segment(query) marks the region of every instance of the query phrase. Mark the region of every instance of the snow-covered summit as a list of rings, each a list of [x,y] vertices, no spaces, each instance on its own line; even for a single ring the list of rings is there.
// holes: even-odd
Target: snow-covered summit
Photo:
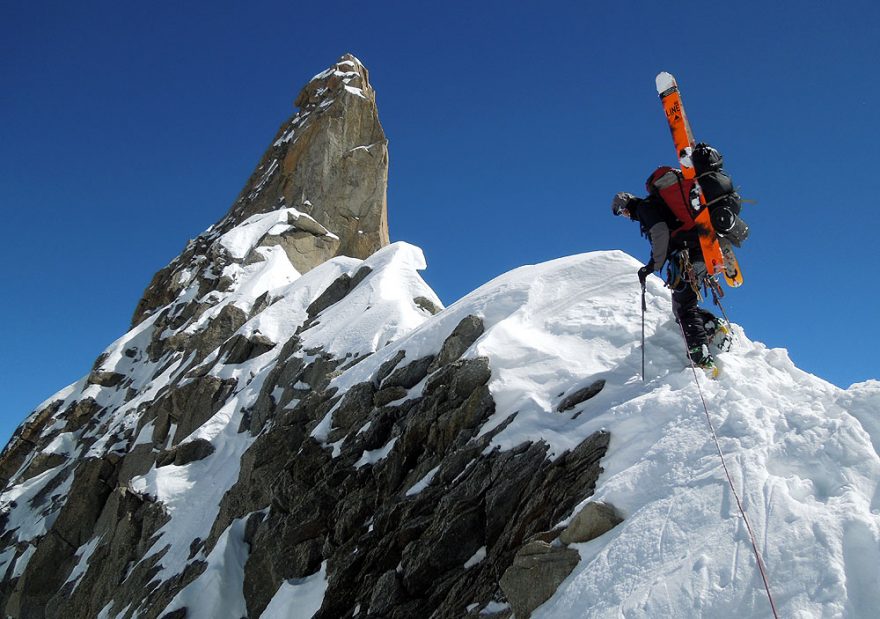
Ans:
[[[620,252],[596,252],[516,269],[484,285],[446,309],[417,273],[426,264],[419,248],[397,242],[366,260],[336,257],[300,276],[279,249],[263,248],[261,260],[242,266],[230,291],[219,293],[213,307],[237,306],[248,318],[204,357],[183,350],[153,360],[146,352],[158,319],[147,319],[111,346],[91,375],[48,400],[21,428],[35,448],[21,456],[2,497],[5,547],[0,551],[0,568],[13,592],[6,609],[70,607],[92,617],[159,616],[186,608],[186,617],[293,616],[405,616],[414,609],[502,616],[509,609],[497,581],[534,528],[563,526],[588,502],[613,504],[624,522],[592,541],[570,544],[580,558],[557,592],[533,613],[535,617],[674,616],[767,616],[769,607],[745,530],[721,467],[700,400],[704,397],[733,479],[753,525],[780,615],[869,617],[880,604],[875,566],[880,564],[880,456],[880,383],[871,381],[843,390],[795,368],[785,352],[751,341],[738,325],[733,350],[718,355],[722,376],[713,382],[685,367],[680,331],[671,319],[669,294],[658,278],[648,279],[646,316],[647,378],[640,377],[641,316],[635,259]],[[552,471],[589,457],[584,446],[602,456],[600,469],[574,468],[556,481]],[[585,387],[601,384],[593,397],[559,413],[561,400]],[[225,315],[218,309],[205,328]]]

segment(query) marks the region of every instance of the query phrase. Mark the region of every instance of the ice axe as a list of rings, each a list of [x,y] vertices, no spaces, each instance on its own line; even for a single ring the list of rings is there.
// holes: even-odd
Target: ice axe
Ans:
[[[646,302],[646,281],[641,281],[641,299],[642,321],[641,341],[642,357],[641,371],[644,383],[646,381],[645,370],[645,324]]]

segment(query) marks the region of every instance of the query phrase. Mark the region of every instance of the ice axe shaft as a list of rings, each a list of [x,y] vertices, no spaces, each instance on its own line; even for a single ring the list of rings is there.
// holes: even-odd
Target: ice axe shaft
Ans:
[[[646,380],[645,371],[645,324],[646,302],[646,282],[641,282],[641,299],[642,321],[641,342],[642,356],[641,371],[643,382]]]

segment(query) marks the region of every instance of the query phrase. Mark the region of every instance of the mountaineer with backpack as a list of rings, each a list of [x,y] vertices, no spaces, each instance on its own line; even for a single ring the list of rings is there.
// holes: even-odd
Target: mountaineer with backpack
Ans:
[[[700,246],[699,235],[703,232],[695,220],[696,206],[700,204],[701,189],[714,227],[717,235],[726,242],[739,246],[748,237],[748,227],[739,216],[741,202],[729,178],[722,169],[722,156],[713,147],[698,143],[691,156],[700,186],[691,179],[685,179],[680,170],[663,166],[654,171],[645,183],[649,194],[643,199],[622,191],[612,199],[612,212],[638,222],[643,236],[649,239],[652,249],[651,259],[637,273],[643,286],[648,275],[660,270],[668,262],[666,284],[672,291],[673,313],[684,334],[690,359],[714,377],[718,373],[709,346],[719,329],[726,335],[729,327],[711,313],[699,307],[700,289],[706,285],[708,276]]]

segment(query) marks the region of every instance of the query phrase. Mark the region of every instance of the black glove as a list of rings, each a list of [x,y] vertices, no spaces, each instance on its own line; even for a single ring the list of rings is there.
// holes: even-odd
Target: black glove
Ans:
[[[639,280],[642,285],[645,285],[647,276],[654,272],[654,265],[653,261],[639,269],[638,274]]]

